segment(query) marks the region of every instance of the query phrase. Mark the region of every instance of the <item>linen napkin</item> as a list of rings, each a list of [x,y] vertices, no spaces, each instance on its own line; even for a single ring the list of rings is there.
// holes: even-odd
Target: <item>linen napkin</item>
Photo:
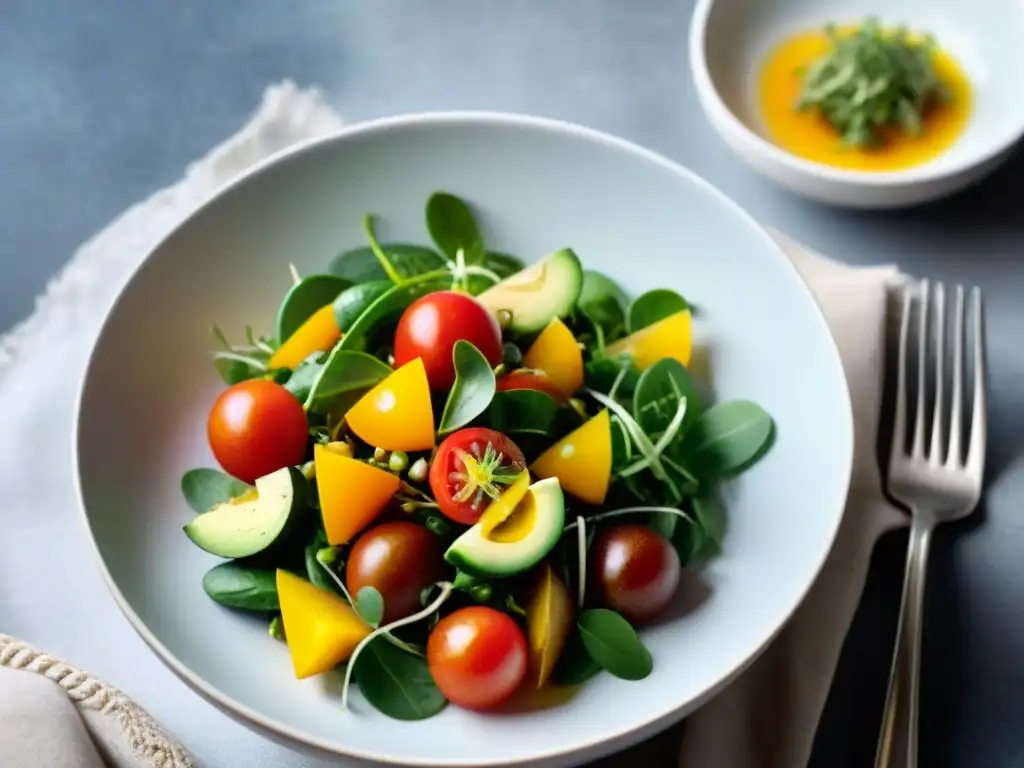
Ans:
[[[894,267],[853,269],[812,253],[778,233],[773,233],[818,297],[839,344],[853,397],[857,448],[851,494],[836,545],[816,585],[773,645],[729,688],[691,717],[682,746],[681,765],[699,768],[800,768],[807,763],[815,730],[846,633],[862,589],[873,544],[882,532],[905,522],[902,515],[884,501],[874,455],[882,378],[886,288],[901,278]],[[37,479],[27,478],[16,468],[45,454],[71,458],[70,444],[61,452],[38,437],[40,425],[52,421],[55,402],[68,414],[87,355],[106,309],[121,285],[145,254],[175,225],[223,185],[264,158],[292,144],[334,131],[342,122],[316,91],[301,90],[288,82],[268,88],[258,112],[240,132],[189,168],[183,180],[133,207],[84,245],[37,302],[35,314],[0,342],[0,476],[0,509],[6,520],[18,518],[19,536],[49,530],[30,521],[42,498]],[[14,638],[0,635],[0,765],[10,768],[45,766],[112,766],[116,768],[193,768],[188,752],[122,692]],[[0,537],[0,590],[9,587],[22,606],[29,605],[33,586],[10,537]],[[46,480],[70,484],[71,472],[64,467]],[[626,765],[630,752],[609,763]],[[74,594],[48,598],[73,602]],[[60,604],[46,606],[46,610],[70,609]],[[77,531],[80,546],[84,545],[84,531]],[[59,498],[74,497],[67,488]]]

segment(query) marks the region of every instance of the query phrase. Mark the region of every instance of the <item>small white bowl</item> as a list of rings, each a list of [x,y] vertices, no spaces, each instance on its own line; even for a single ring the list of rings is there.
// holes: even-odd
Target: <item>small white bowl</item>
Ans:
[[[1024,3],[995,0],[818,0],[698,0],[690,30],[690,64],[701,106],[715,130],[746,163],[787,189],[821,202],[856,208],[899,208],[931,201],[961,190],[981,179],[1002,163],[1024,132],[1024,43]],[[973,111],[966,130],[951,148],[930,162],[908,169],[888,172],[853,171],[834,168],[797,157],[773,144],[767,137],[756,107],[756,82],[759,69],[772,48],[788,36],[832,22],[855,23],[873,15],[886,24],[904,23],[913,29],[930,32],[967,72],[974,92]]]

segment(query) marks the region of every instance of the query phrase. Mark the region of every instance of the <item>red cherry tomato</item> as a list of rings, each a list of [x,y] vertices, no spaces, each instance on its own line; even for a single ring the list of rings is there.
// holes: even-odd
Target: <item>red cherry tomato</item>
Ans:
[[[564,403],[566,396],[543,371],[523,368],[515,370],[498,378],[496,382],[497,391],[521,390],[525,389],[539,391],[552,397],[556,402]]]
[[[254,379],[238,383],[230,387],[219,396],[209,414],[207,428],[209,444],[215,457],[226,472],[245,482],[252,483],[258,478],[287,466],[299,464],[305,456],[309,434],[306,415],[297,398],[279,384],[265,379]]]
[[[515,443],[502,433],[486,428],[468,428],[457,431],[445,439],[438,448],[430,469],[429,480],[432,491],[442,513],[454,521],[467,525],[475,524],[493,498],[512,482],[526,467],[524,455]]]
[[[476,300],[465,294],[449,291],[440,291],[425,295],[411,304],[402,315],[396,329],[393,352],[397,368],[418,357],[423,359],[430,387],[434,390],[450,389],[454,381],[453,347],[457,341],[464,340],[473,344],[484,356],[493,367],[502,362],[501,331],[496,319]]]
[[[429,635],[427,646],[427,660],[433,679],[446,698],[458,706],[478,710],[492,709],[506,700],[522,683],[528,667],[526,639],[519,626],[506,614],[484,606],[473,606],[456,611],[441,620]]]
[[[363,587],[372,586],[382,594],[385,609],[382,623],[388,623],[412,614],[421,608],[420,595],[423,589],[441,580],[445,573],[443,554],[438,538],[422,526],[407,521],[397,521],[376,525],[360,535],[351,549],[346,566],[346,587],[354,597]]]
[[[605,603],[631,621],[642,622],[653,618],[666,608],[676,593],[680,579],[681,567],[677,551],[664,536],[643,525],[627,524],[608,528],[597,536],[590,558],[596,583],[600,588]]]

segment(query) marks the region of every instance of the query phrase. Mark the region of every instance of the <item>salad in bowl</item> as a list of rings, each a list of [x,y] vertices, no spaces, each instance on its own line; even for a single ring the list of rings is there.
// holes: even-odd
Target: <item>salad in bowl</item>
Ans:
[[[695,308],[677,292],[657,285],[632,298],[567,246],[530,264],[487,247],[472,209],[453,193],[437,192],[425,204],[429,245],[377,242],[373,215],[363,219],[368,244],[343,253],[316,274],[293,274],[272,330],[227,329],[245,341],[233,342],[218,328],[213,362],[227,386],[212,405],[206,426],[210,449],[221,468],[191,468],[181,479],[184,500],[197,513],[183,528],[191,543],[222,560],[197,578],[212,601],[266,618],[272,642],[286,642],[294,676],[303,679],[341,670],[343,703],[354,686],[382,714],[400,720],[425,720],[450,704],[472,710],[496,710],[535,692],[571,691],[599,673],[634,681],[657,673],[658,660],[643,643],[643,629],[671,611],[684,570],[715,556],[725,531],[718,487],[764,455],[773,440],[773,419],[757,403],[743,399],[714,403],[690,371]]]

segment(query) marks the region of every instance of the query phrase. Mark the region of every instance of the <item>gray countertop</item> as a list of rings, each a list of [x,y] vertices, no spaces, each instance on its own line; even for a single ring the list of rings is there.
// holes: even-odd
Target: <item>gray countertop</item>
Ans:
[[[401,112],[451,108],[476,108],[527,112],[586,124],[630,138],[689,166],[715,183],[758,217],[812,246],[853,263],[898,262],[908,273],[982,286],[988,302],[991,415],[987,501],[972,521],[941,531],[933,548],[925,631],[921,761],[931,767],[997,768],[1024,763],[1024,666],[1018,659],[1024,643],[1024,577],[1019,566],[1024,545],[1024,465],[1018,460],[1024,423],[1024,352],[1019,335],[1024,323],[1024,158],[1020,155],[985,185],[939,205],[890,214],[851,213],[824,208],[786,195],[741,166],[712,132],[698,108],[686,65],[686,37],[692,0],[576,0],[482,3],[477,0],[261,0],[178,0],[173,3],[142,3],[135,0],[14,0],[5,4],[0,23],[0,232],[0,330],[29,314],[35,296],[78,244],[127,206],[180,177],[185,165],[241,126],[255,107],[266,84],[285,78],[320,87],[349,122]],[[818,738],[814,765],[833,768],[871,764],[899,596],[905,533],[881,542]],[[124,685],[152,693],[161,684],[174,692],[153,707],[161,717],[173,706],[172,725],[205,766],[298,766],[310,763],[235,726],[180,686],[138,642],[124,644]],[[58,639],[45,613],[15,603],[0,629],[44,645]],[[115,616],[106,594],[95,592],[96,611]],[[669,757],[662,740],[651,753]]]

